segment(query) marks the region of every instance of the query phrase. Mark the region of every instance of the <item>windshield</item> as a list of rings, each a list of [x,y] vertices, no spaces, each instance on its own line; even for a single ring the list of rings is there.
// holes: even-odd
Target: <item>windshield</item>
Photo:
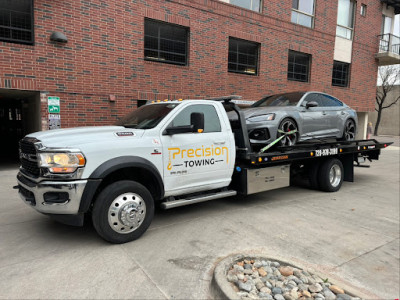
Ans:
[[[280,94],[267,96],[258,101],[251,106],[253,107],[276,106],[296,106],[299,101],[305,93],[303,92],[294,92],[292,93]]]
[[[116,123],[117,126],[123,126],[128,128],[143,129],[149,129],[153,128],[159,124],[163,118],[171,112],[179,103],[165,103],[160,104],[150,105],[145,105],[130,113],[125,116]]]

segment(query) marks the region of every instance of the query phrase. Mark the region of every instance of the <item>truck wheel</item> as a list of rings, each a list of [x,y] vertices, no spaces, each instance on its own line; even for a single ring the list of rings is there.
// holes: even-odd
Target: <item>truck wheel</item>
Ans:
[[[94,204],[92,215],[92,220],[97,233],[105,240],[112,243],[125,243],[139,238],[149,227],[154,215],[154,202],[150,193],[143,185],[133,181],[123,180],[111,184],[101,191]]]
[[[339,190],[341,186],[343,181],[344,171],[343,166],[341,161],[335,158],[329,159],[322,163],[319,170],[319,181],[318,179],[319,186],[322,191],[331,192],[335,192]]]

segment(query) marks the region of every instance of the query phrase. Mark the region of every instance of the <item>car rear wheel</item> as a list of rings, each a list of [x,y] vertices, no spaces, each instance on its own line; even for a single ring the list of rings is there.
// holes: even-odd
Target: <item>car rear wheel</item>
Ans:
[[[350,141],[355,140],[356,130],[356,126],[354,121],[350,119],[346,121],[344,128],[343,137],[342,135],[342,140],[346,141]]]
[[[285,132],[285,133],[288,132],[296,130],[296,133],[291,134],[284,137],[280,140],[278,144],[281,146],[292,146],[296,144],[298,139],[299,134],[297,125],[296,124],[293,120],[289,118],[285,118],[280,124],[278,128],[278,130]],[[278,131],[277,138],[281,137],[284,134]]]

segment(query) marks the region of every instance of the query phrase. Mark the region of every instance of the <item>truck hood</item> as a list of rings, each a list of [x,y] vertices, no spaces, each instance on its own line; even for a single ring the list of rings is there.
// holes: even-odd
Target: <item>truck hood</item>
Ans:
[[[101,143],[103,144],[122,139],[136,139],[142,137],[144,130],[132,129],[121,126],[95,126],[91,127],[82,127],[63,129],[44,131],[33,133],[26,136],[28,137],[35,138],[41,141],[44,147],[55,147],[59,148],[68,147],[73,147],[79,145],[93,143]]]

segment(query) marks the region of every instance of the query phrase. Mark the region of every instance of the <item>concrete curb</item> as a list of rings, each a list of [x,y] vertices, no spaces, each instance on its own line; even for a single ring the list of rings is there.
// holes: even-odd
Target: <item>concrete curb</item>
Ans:
[[[276,261],[283,265],[294,267],[307,271],[321,278],[329,278],[330,276],[314,269],[302,266],[297,263],[296,264],[290,263],[281,258],[273,257],[267,255],[253,254],[245,255],[247,254],[232,254],[222,259],[216,266],[213,273],[213,277],[211,281],[211,291],[216,299],[223,299],[240,300],[240,298],[233,289],[231,283],[227,281],[226,276],[230,267],[237,262],[244,259],[255,260],[267,260]],[[329,279],[330,283],[341,287],[345,292],[347,294],[352,297],[357,297],[363,299],[368,299],[372,296],[361,292],[341,281],[337,281],[333,279]]]

